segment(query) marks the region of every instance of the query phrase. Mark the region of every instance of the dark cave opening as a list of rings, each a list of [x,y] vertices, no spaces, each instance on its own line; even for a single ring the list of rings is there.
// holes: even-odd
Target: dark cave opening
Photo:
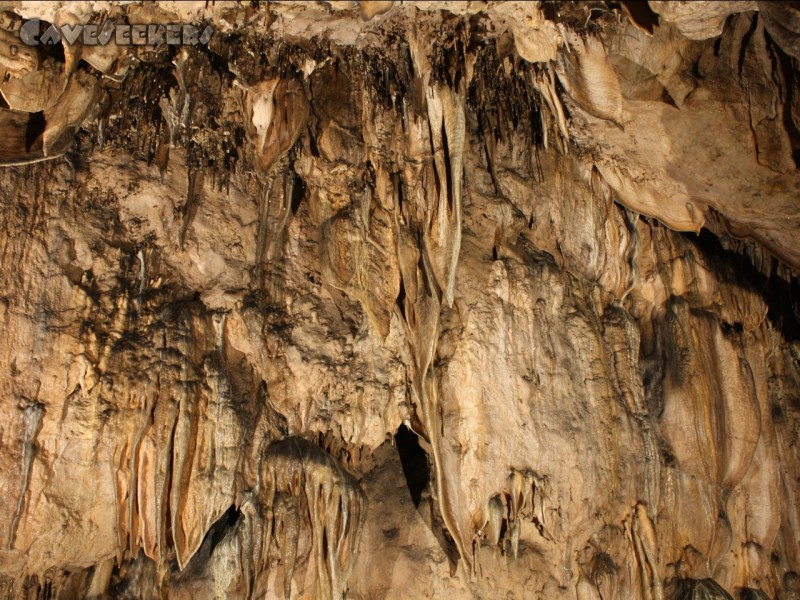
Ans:
[[[633,21],[650,35],[652,35],[655,29],[659,24],[658,14],[651,9],[647,2],[639,0],[629,0],[620,2],[630,16],[631,20]]]
[[[394,437],[395,445],[399,455],[409,491],[415,507],[419,506],[421,499],[422,493],[428,485],[430,478],[430,469],[427,455],[420,445],[417,435],[404,425],[400,425]]]
[[[305,183],[302,178],[298,176],[293,171],[288,176],[294,179],[289,187],[291,191],[290,201],[291,211],[293,215],[296,215],[302,201],[305,195],[306,188]]]
[[[25,134],[25,152],[31,152],[31,150],[38,141],[41,145],[41,136],[43,135],[46,125],[46,120],[43,111],[39,111],[30,114]]]
[[[735,249],[727,248],[720,237],[707,229],[703,229],[699,234],[691,238],[725,281],[740,281],[739,285],[746,286],[758,293],[764,298],[768,307],[767,320],[790,342],[800,340],[800,282],[793,274],[787,278],[779,273],[779,261],[773,257],[769,275],[759,271],[743,250],[738,253]],[[743,331],[742,324],[728,324],[727,330]]]
[[[206,539],[210,539],[210,547],[212,551],[222,540],[237,524],[241,517],[241,512],[232,504],[215,523],[209,529],[206,535]]]
[[[185,573],[200,573],[206,567],[216,548],[227,536],[235,530],[242,517],[242,513],[235,505],[231,505],[208,529],[199,548],[189,561],[185,568]]]

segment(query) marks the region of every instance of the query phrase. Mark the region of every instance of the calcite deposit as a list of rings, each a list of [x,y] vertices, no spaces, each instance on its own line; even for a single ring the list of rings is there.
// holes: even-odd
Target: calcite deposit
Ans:
[[[261,599],[376,600],[380,598],[588,600],[800,599],[800,70],[800,9],[792,2],[16,2],[0,4],[0,598]],[[83,27],[188,26],[211,37],[135,45],[110,34],[97,43],[74,33]],[[54,43],[24,44],[24,32],[60,32]]]

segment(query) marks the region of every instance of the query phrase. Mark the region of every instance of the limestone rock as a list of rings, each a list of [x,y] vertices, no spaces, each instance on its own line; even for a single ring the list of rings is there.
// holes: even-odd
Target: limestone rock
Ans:
[[[677,600],[695,598],[800,598],[800,177],[800,87],[793,6],[762,2],[507,2],[308,2],[2,3],[0,19],[0,333],[0,598],[484,598]],[[57,26],[86,23],[181,24],[214,28],[208,44],[20,46],[19,29],[30,19]]]

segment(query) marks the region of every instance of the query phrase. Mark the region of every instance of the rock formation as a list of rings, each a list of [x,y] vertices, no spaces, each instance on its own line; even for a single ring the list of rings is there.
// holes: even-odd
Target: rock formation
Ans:
[[[735,598],[800,599],[800,146],[800,11],[794,2],[0,2],[0,499],[0,598],[349,598],[503,598],[593,600]],[[111,33],[115,26],[191,25],[183,43],[128,44]],[[90,23],[100,42],[77,36]],[[37,34],[42,44],[22,43],[23,32]]]

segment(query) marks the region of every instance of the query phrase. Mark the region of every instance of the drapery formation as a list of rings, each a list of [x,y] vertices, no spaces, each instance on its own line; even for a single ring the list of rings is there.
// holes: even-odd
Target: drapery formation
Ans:
[[[798,13],[791,5],[765,2],[462,2],[152,3],[7,3],[0,23],[0,121],[0,331],[0,597],[580,598],[800,598],[800,318],[796,272],[800,266]],[[30,18],[60,25],[105,21],[191,23],[215,28],[207,46],[19,45],[18,30]]]

